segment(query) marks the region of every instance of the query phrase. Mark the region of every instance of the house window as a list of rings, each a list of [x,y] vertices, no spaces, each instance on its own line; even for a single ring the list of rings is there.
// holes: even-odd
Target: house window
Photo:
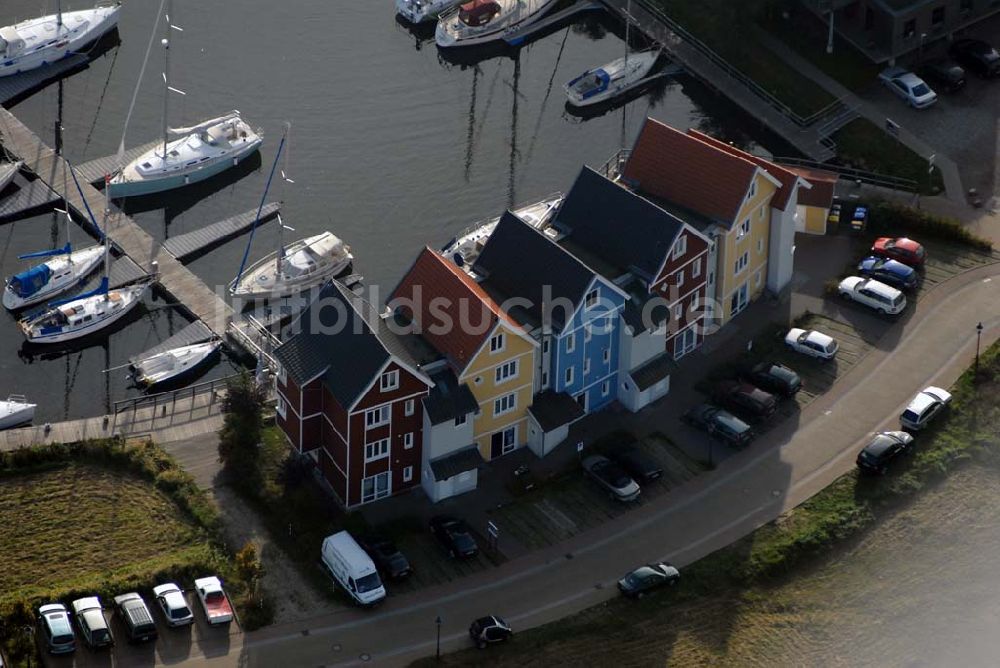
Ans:
[[[388,457],[390,449],[390,442],[388,438],[385,438],[365,445],[365,462],[369,462]]]
[[[585,308],[588,309],[592,308],[597,305],[598,299],[598,291],[595,289],[587,293],[585,299]]]
[[[756,194],[756,180],[753,180],[750,185],[749,191],[748,194],[748,200],[752,199]]]
[[[676,283],[677,287],[683,286],[682,285],[684,281],[684,271],[680,270],[677,275]]]
[[[940,6],[933,9],[931,17],[931,22],[933,27],[940,27],[944,23],[945,19],[945,6]]]
[[[574,369],[571,367],[566,369],[565,376],[565,385],[568,386],[573,384],[574,376]]]
[[[590,342],[592,335],[592,330],[590,324],[584,326],[584,342]]]
[[[362,503],[367,503],[388,496],[391,492],[391,477],[389,472],[385,472],[362,479]]]
[[[692,263],[692,278],[696,278],[700,277],[701,273],[701,259],[699,258]]]
[[[757,246],[758,254],[762,254],[764,251],[764,247],[763,238],[759,238]]]
[[[590,371],[590,359],[588,358],[584,360],[583,373],[587,375]]]
[[[464,413],[455,417],[454,422],[455,427],[459,427],[465,425],[467,421],[467,415]]]
[[[411,482],[413,477],[413,466],[408,466],[403,468],[403,482]]]
[[[696,329],[693,327],[686,329],[674,339],[674,360],[679,359],[691,351],[696,347],[697,339]]]
[[[494,401],[494,417],[498,417],[516,410],[517,397],[516,393],[510,393],[499,398]]]
[[[390,422],[390,406],[383,406],[378,408],[369,410],[365,412],[366,420],[366,429],[371,429],[385,425]]]
[[[518,369],[518,360],[511,360],[495,368],[495,384],[500,384],[516,376]]]
[[[490,341],[490,349],[491,353],[495,353],[500,352],[504,350],[505,344],[504,334],[501,332],[492,337]]]
[[[740,224],[737,236],[737,240],[743,239],[750,232],[751,222],[749,217]]]
[[[391,391],[399,388],[399,374],[398,370],[394,370],[382,374],[380,381],[380,388],[382,392]]]
[[[547,339],[542,342],[542,353],[544,354],[548,354],[549,352],[549,340]]]
[[[749,259],[749,252],[744,252],[738,259],[735,264],[734,270],[734,274],[738,275],[747,267]]]
[[[691,313],[697,312],[700,305],[700,295],[696,293],[693,297],[689,308]]]
[[[734,316],[741,312],[748,304],[748,287],[745,282],[738,290],[734,292],[731,298],[731,316]]]
[[[603,362],[606,364],[610,362],[610,348],[605,348],[603,352]]]
[[[286,370],[283,365],[278,365],[278,371],[277,376],[279,381],[281,385],[287,385],[287,374]]]
[[[566,349],[567,353],[572,353],[575,349],[575,333],[567,335],[566,344]]]
[[[412,431],[408,433],[404,434],[404,449],[412,449],[414,442],[414,435]]]
[[[675,320],[680,320],[683,315],[683,304],[677,303],[674,308],[674,312]]]
[[[910,19],[905,22],[903,28],[903,38],[909,38],[914,36],[916,32],[916,19]]]
[[[491,437],[491,449],[494,456],[507,454],[516,448],[518,431],[516,425],[494,433]]]
[[[687,251],[687,236],[682,234],[675,242],[672,258],[674,260],[679,259],[685,255]]]
[[[602,384],[602,387],[601,392],[604,397],[608,396],[610,388],[609,382],[605,380]]]
[[[759,287],[761,283],[761,273],[759,270],[756,274],[755,279],[755,287]]]
[[[543,388],[547,386],[548,384],[548,373],[546,372],[542,372],[541,380],[541,384]]]
[[[280,394],[277,396],[276,407],[276,411],[283,419],[287,418],[286,411],[286,405],[283,398]]]
[[[404,407],[404,412],[405,416],[412,416],[415,411],[415,400],[411,399],[405,402]]]

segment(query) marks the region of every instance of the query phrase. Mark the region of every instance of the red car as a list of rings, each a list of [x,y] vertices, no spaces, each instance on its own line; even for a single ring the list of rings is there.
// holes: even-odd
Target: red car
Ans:
[[[912,267],[918,268],[923,266],[926,258],[926,252],[922,245],[908,238],[894,238],[884,237],[876,240],[871,250],[871,254],[896,260]]]

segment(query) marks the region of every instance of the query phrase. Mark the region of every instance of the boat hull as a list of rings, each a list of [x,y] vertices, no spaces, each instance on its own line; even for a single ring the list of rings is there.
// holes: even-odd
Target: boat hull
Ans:
[[[51,285],[46,285],[45,289],[23,299],[10,289],[9,284],[5,287],[2,300],[4,306],[7,310],[14,311],[26,308],[49,300],[83,283],[86,279],[98,266],[103,258],[103,247],[95,247],[73,252],[75,269],[72,276],[60,281],[53,281]]]
[[[457,35],[449,29],[449,25],[458,21],[457,14],[450,14],[446,21],[444,17],[439,21],[435,34],[435,41],[438,47],[445,49],[453,48],[481,46],[505,40],[515,33],[527,27],[541,19],[556,4],[557,0],[542,0],[535,11],[517,19],[496,26],[492,29],[488,26],[484,26],[482,31],[472,35],[463,36]]]
[[[33,420],[36,406],[32,404],[15,404],[16,408],[8,409],[6,405],[9,402],[0,402],[0,430],[4,430],[23,425],[30,424]]]
[[[133,365],[136,370],[136,383],[150,387],[179,380],[195,372],[216,356],[222,345],[221,340],[199,344],[195,344],[171,351],[166,351],[143,360],[136,361]],[[181,350],[186,351],[182,356],[185,362],[180,366],[157,370],[156,368],[158,358],[168,362]]]
[[[0,192],[4,191],[13,181],[20,169],[22,162],[15,162],[0,167]]]
[[[637,87],[644,84],[649,73],[653,68],[658,57],[656,53],[644,53],[630,56],[630,60],[635,58],[637,68],[635,72],[626,79],[610,82],[605,90],[589,96],[582,96],[573,86],[581,79],[595,76],[596,70],[590,70],[564,86],[569,104],[577,108],[593,107],[613,100],[632,91]],[[615,62],[620,65],[620,60]]]
[[[10,76],[29,71],[58,61],[80,50],[88,44],[98,39],[117,25],[120,5],[73,12],[63,13],[64,26],[68,27],[70,32],[50,47],[37,50],[29,50],[22,55],[5,61],[0,53],[0,77]],[[16,28],[46,21],[55,23],[55,15],[32,21],[27,21],[12,27]],[[74,24],[80,19],[88,22],[87,28],[78,32],[74,31]]]
[[[137,288],[127,289],[120,289],[116,292],[134,292],[134,296],[121,308],[105,318],[93,321],[88,325],[70,330],[47,333],[42,332],[36,333],[24,331],[27,341],[34,344],[54,344],[83,338],[96,333],[109,327],[129,313],[142,301],[142,296],[149,286],[142,286]]]

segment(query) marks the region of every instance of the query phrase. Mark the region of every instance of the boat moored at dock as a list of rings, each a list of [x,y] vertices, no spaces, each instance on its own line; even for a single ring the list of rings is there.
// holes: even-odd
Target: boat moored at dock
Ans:
[[[0,400],[0,430],[28,424],[32,422],[37,405],[27,402],[26,398],[22,395],[11,395],[4,401]]]
[[[196,370],[213,357],[221,349],[222,343],[218,338],[209,341],[175,348],[143,358],[131,359],[131,365],[134,370],[134,378],[136,383],[141,385],[150,386],[176,380]]]
[[[230,285],[230,291],[233,296],[248,299],[273,299],[295,295],[323,284],[347,271],[353,259],[349,246],[329,231],[294,242],[272,253],[248,268],[241,277]]]
[[[643,84],[659,58],[659,51],[645,51],[624,56],[600,67],[586,71],[563,86],[570,104],[576,107],[585,107],[607,102]]]
[[[457,5],[462,0],[396,0],[397,13],[411,23],[418,24],[437,20],[439,15]]]
[[[117,25],[120,3],[116,2],[97,6],[92,9],[53,14],[21,22],[11,26],[0,27],[0,78],[32,70],[60,60],[99,38]]]
[[[539,20],[556,4],[557,0],[470,0],[440,16],[435,35],[436,44],[442,48],[482,45],[502,40],[512,32],[522,29]]]

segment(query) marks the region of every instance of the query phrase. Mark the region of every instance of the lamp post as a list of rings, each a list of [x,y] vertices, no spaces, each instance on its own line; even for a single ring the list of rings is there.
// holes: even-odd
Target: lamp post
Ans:
[[[34,627],[31,625],[25,625],[23,630],[28,640],[29,645],[29,649],[27,654],[28,668],[32,668],[32,656],[36,650],[34,639]]]
[[[974,369],[974,381],[978,381],[979,371],[979,363],[980,351],[981,335],[983,330],[983,326],[982,322],[979,322],[976,327],[977,335],[977,339]]]
[[[438,615],[435,620],[436,628],[436,661],[439,661],[441,656],[440,647],[441,627],[442,621],[440,615]]]

